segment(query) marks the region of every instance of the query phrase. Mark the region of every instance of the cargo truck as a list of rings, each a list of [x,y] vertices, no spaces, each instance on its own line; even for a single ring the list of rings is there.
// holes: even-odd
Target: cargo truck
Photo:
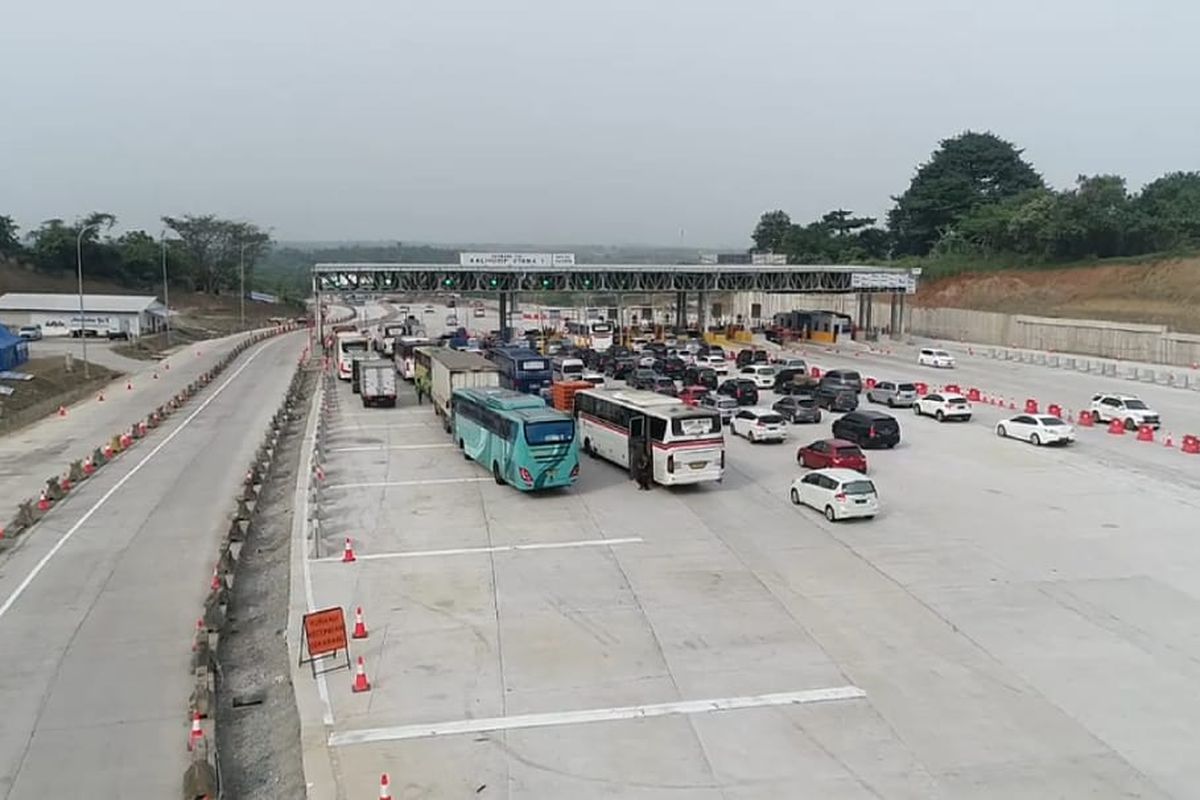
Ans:
[[[395,407],[397,394],[396,383],[396,374],[393,362],[383,359],[371,359],[358,362],[358,368],[360,379],[360,393],[364,407],[377,406]]]
[[[451,428],[451,397],[454,389],[499,386],[500,376],[496,365],[478,354],[439,347],[417,347],[417,364],[428,363],[428,391],[436,414],[441,418],[444,429],[449,432]],[[419,391],[421,381],[417,381]]]

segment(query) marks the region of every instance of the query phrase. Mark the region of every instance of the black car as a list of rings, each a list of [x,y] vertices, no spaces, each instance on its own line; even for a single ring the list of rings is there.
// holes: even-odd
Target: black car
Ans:
[[[696,366],[689,366],[684,370],[682,381],[685,386],[696,385],[700,385],[705,386],[711,389],[716,389],[718,385],[718,376],[714,369],[708,367]]]
[[[858,394],[851,389],[834,385],[821,384],[813,395],[815,401],[818,406],[832,411],[845,412],[854,411],[858,406]]]
[[[735,398],[739,405],[756,405],[759,399],[758,390],[753,381],[746,379],[733,378],[725,381],[718,386],[717,393]]]
[[[675,381],[669,377],[664,375],[657,375],[654,379],[652,385],[647,388],[654,392],[674,397],[678,395],[678,391]]]
[[[740,368],[753,364],[760,363],[769,363],[769,355],[766,350],[761,350],[745,349],[738,352],[736,360],[736,366]]]
[[[606,375],[615,379],[627,379],[632,372],[637,368],[637,364],[636,360],[632,358],[621,357],[612,360],[606,365],[604,371]]]
[[[779,414],[792,423],[819,423],[822,418],[821,410],[813,396],[809,395],[796,395],[782,397],[772,405],[772,410]]]
[[[644,368],[637,368],[632,371],[626,379],[627,384],[630,388],[652,390],[656,378],[660,377],[658,373],[652,369]]]
[[[850,389],[856,393],[861,393],[863,386],[862,378],[859,372],[852,370],[838,370],[831,370],[822,375],[820,380],[822,387],[827,386],[838,388]]]
[[[900,426],[895,418],[885,413],[871,410],[849,412],[833,423],[832,430],[835,437],[854,442],[862,448],[893,448],[900,440]]]
[[[654,369],[658,372],[673,378],[678,378],[682,376],[687,365],[682,359],[674,356],[668,356],[668,357],[657,359],[654,365]]]
[[[806,393],[811,394],[819,383],[817,379],[810,377],[806,369],[787,367],[779,369],[776,373],[774,391],[779,394],[789,394]]]

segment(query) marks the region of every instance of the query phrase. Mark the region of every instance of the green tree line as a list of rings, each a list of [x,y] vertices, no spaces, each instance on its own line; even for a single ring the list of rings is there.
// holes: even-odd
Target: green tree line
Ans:
[[[213,215],[163,216],[163,230],[156,236],[144,230],[132,230],[117,236],[110,234],[117,217],[103,212],[95,212],[69,223],[59,218],[48,220],[23,236],[11,217],[0,215],[0,257],[28,264],[33,270],[46,274],[75,274],[77,266],[77,244],[81,245],[86,277],[104,279],[130,288],[155,289],[162,285],[162,256],[165,247],[171,284],[213,294],[239,291],[243,266],[247,289],[254,287],[254,268],[271,251],[271,235],[252,223],[223,219]]]
[[[969,260],[1005,259],[1022,263],[1049,263],[1189,250],[1200,246],[1200,172],[1169,172],[1136,192],[1130,192],[1123,177],[1115,175],[1080,175],[1071,189],[1051,189],[1017,147],[993,134],[969,132],[941,141],[929,160],[919,165],[907,189],[893,199],[885,224],[880,226],[875,218],[858,216],[839,208],[808,224],[794,224],[785,212],[776,210],[763,213],[752,235],[755,249],[786,254],[791,263],[844,263],[914,257],[949,257]]]

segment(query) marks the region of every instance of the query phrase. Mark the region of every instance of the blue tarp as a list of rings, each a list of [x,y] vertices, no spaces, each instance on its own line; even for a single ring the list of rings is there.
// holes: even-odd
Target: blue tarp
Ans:
[[[11,370],[27,361],[29,356],[27,341],[16,336],[0,325],[0,370]]]

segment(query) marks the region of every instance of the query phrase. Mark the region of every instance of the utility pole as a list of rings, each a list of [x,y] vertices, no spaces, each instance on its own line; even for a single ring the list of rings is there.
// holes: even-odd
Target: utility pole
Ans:
[[[164,292],[165,320],[165,330],[166,346],[170,347],[171,340],[169,294],[169,289],[167,265],[167,253],[166,230],[165,227],[160,234],[161,251],[162,275]]]
[[[99,227],[98,223],[81,227],[77,237],[77,267],[78,289],[79,319],[79,334],[82,345],[82,357],[84,364],[84,373],[85,381],[90,379],[90,370],[87,355],[87,339],[85,325],[85,315],[83,285],[82,258],[82,241],[84,234],[88,231]]]
[[[241,329],[245,330],[246,326],[245,311],[245,278],[244,255],[247,243],[243,241],[240,246],[239,273],[240,271],[240,321]]]

